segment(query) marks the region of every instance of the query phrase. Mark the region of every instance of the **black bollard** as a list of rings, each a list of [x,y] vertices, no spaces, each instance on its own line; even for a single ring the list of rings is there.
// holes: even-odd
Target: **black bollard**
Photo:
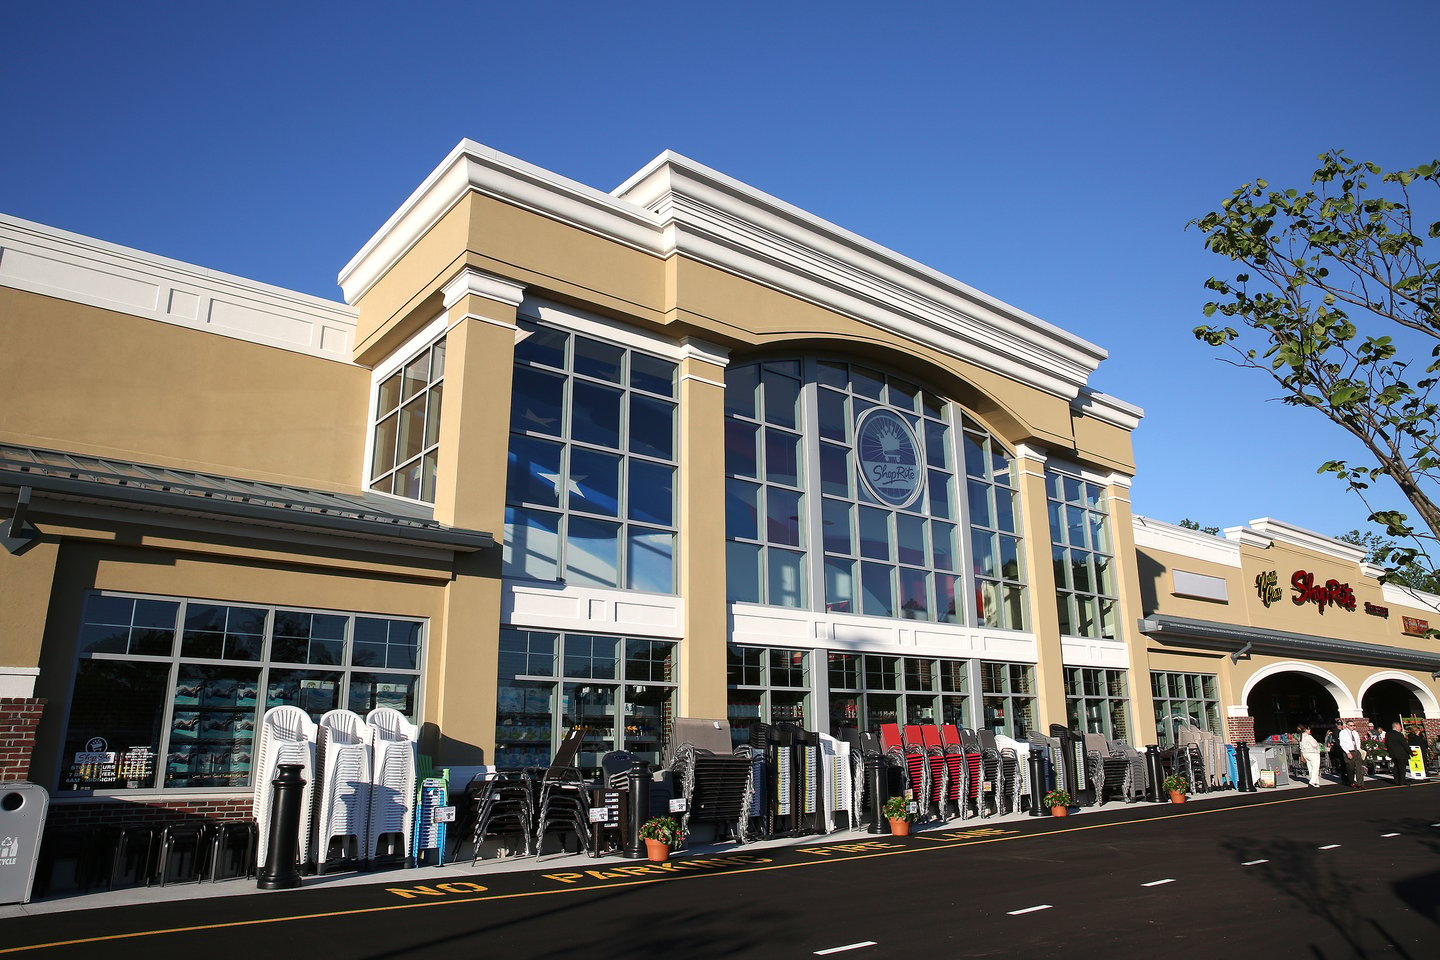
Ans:
[[[888,769],[887,762],[882,754],[870,754],[865,757],[865,771],[868,783],[871,806],[867,833],[874,834],[889,832],[883,816],[883,808],[890,795]]]
[[[1249,744],[1244,741],[1237,743],[1237,790],[1241,792],[1257,792],[1250,763]]]
[[[629,797],[629,815],[626,856],[633,858],[640,858],[647,855],[646,845],[640,835],[641,828],[650,816],[650,797],[652,780],[649,762],[633,758],[627,776],[627,785]]]
[[[280,764],[272,785],[272,791],[267,858],[257,877],[257,888],[263,890],[291,889],[301,885],[299,866],[301,811],[305,781],[301,775],[302,764]]]
[[[1045,772],[1045,759],[1039,748],[1033,746],[1029,752],[1029,775],[1031,787],[1031,802],[1029,815],[1033,817],[1041,816],[1042,799],[1048,790]]]
[[[1148,798],[1151,802],[1159,802],[1169,799],[1162,794],[1161,785],[1164,778],[1163,765],[1161,761],[1158,745],[1148,745],[1146,756],[1149,783]]]

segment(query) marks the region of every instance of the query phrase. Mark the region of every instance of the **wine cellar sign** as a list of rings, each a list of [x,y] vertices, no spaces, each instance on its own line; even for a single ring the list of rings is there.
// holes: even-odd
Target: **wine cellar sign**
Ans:
[[[1295,605],[1314,604],[1322,616],[1327,607],[1333,606],[1352,612],[1356,610],[1357,604],[1353,589],[1350,584],[1331,579],[1317,584],[1315,573],[1297,569],[1290,578],[1290,586],[1294,592],[1290,599]],[[1278,571],[1272,570],[1257,575],[1255,583],[1259,599],[1267,608],[1280,599],[1284,591],[1279,587]]]

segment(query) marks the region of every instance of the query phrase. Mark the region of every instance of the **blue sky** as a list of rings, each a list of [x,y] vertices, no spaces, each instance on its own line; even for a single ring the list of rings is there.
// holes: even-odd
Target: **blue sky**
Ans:
[[[0,153],[0,212],[337,300],[336,273],[459,139],[467,137],[607,191],[664,149],[673,149],[918,260],[1103,346],[1111,353],[1092,385],[1147,409],[1137,434],[1136,512],[1227,527],[1268,515],[1331,535],[1363,524],[1364,508],[1316,465],[1355,451],[1318,419],[1280,405],[1256,375],[1229,369],[1193,337],[1209,276],[1227,269],[1186,225],[1254,176],[1302,187],[1319,152],[1337,146],[1391,168],[1436,159],[1438,4],[1391,2],[1355,21],[1353,5],[1333,3],[745,3],[165,3],[6,3],[0,50],[7,145]]]

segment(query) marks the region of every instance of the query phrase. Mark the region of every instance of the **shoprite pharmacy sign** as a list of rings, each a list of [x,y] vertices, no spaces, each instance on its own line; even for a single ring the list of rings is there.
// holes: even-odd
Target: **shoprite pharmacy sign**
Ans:
[[[897,508],[908,507],[920,497],[923,473],[916,436],[908,423],[895,412],[882,408],[870,408],[856,420],[855,433],[860,476],[865,487],[880,503]]]

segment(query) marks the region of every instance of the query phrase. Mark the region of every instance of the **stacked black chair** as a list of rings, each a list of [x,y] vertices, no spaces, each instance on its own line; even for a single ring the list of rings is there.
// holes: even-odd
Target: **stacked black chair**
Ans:
[[[1051,739],[1058,741],[1060,756],[1059,764],[1063,764],[1067,783],[1072,785],[1066,788],[1071,794],[1074,803],[1081,806],[1091,805],[1094,801],[1094,788],[1089,776],[1083,736],[1076,731],[1058,724],[1052,724],[1049,728]]]
[[[492,835],[519,834],[526,855],[533,855],[532,843],[535,814],[532,778],[523,770],[497,771],[475,777],[467,787],[466,793],[473,811],[469,834],[473,849],[472,865],[479,860],[483,843],[486,837]]]
[[[736,748],[736,754],[749,757],[751,765],[751,776],[752,788],[746,827],[746,837],[768,839],[774,835],[774,786],[771,782],[771,772],[775,769],[772,755],[774,731],[770,724],[757,722],[749,728],[750,743]]]
[[[1090,764],[1091,776],[1094,781],[1097,802],[1103,803],[1108,799],[1120,799],[1128,802],[1132,797],[1131,778],[1131,764],[1129,758],[1113,749],[1110,742],[1102,734],[1088,733],[1084,735],[1086,753]]]
[[[590,854],[589,783],[575,765],[575,759],[586,733],[585,727],[576,727],[569,732],[563,740],[549,767],[542,771],[532,771],[532,777],[537,781],[538,801],[535,807],[535,853],[539,855],[547,833],[557,828],[573,832],[586,852]]]
[[[1146,794],[1148,787],[1148,768],[1144,754],[1122,740],[1107,741],[1107,747],[1112,755],[1124,758],[1128,768],[1125,779],[1125,802],[1133,802]]]
[[[1014,749],[1000,747],[995,732],[988,729],[980,729],[977,734],[982,753],[982,762],[987,769],[993,765],[993,787],[996,811],[1000,814],[1017,812],[1019,803],[1020,779],[1018,755]]]
[[[685,808],[681,821],[682,833],[688,837],[694,824],[715,824],[718,839],[729,834],[738,842],[744,842],[751,807],[752,785],[752,760],[748,753],[738,755],[733,749],[728,720],[689,718],[677,718],[674,727],[675,748],[670,752],[670,768],[680,782]]]
[[[986,750],[979,732],[969,728],[959,730],[966,761],[966,768],[969,779],[969,800],[973,802],[979,816],[983,818],[990,816],[992,803],[996,790],[996,783],[999,773],[999,760],[998,749]]]
[[[1066,766],[1063,760],[1061,744],[1059,740],[1032,730],[1027,736],[1033,754],[1037,752],[1042,756],[1045,777],[1044,782],[1032,785],[1032,801],[1038,803],[1050,789],[1063,790],[1073,793],[1075,788],[1066,778]]]

